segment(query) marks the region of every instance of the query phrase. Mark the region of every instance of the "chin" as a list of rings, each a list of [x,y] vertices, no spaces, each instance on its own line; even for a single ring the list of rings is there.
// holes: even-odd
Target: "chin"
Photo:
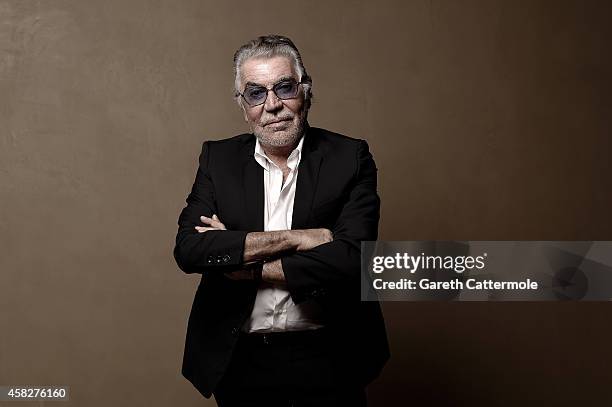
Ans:
[[[254,131],[255,136],[259,139],[260,143],[272,147],[284,147],[293,145],[297,141],[301,135],[301,129],[293,126],[287,129],[278,131],[270,131],[260,128]]]

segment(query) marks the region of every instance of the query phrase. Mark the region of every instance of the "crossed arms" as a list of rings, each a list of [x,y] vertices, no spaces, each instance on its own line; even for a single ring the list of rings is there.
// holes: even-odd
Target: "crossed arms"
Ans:
[[[354,149],[354,172],[345,190],[342,207],[331,230],[323,229],[290,230],[274,232],[255,232],[232,230],[225,230],[222,221],[212,214],[218,213],[213,185],[208,166],[211,146],[207,141],[203,144],[199,167],[192,190],[187,199],[187,205],[180,214],[174,256],[180,268],[187,273],[221,272],[229,276],[244,269],[248,262],[279,256],[266,264],[262,275],[267,281],[285,284],[296,304],[313,297],[324,295],[330,290],[348,281],[358,281],[360,273],[361,240],[376,240],[379,216],[380,201],[376,192],[376,167],[365,140],[350,144]],[[211,220],[206,223],[201,216]]]
[[[259,261],[264,261],[262,271],[262,280],[274,284],[284,284],[286,280],[282,268],[282,264],[279,257],[284,253],[309,250],[321,244],[327,243],[333,240],[330,230],[323,228],[316,229],[305,229],[259,232],[250,232],[246,235],[243,256],[243,263],[247,266],[241,270],[229,272],[225,274],[228,278],[236,280],[251,280],[255,278],[254,271],[249,265]],[[200,216],[201,222],[210,226],[194,226],[199,233],[204,233],[210,230],[227,230],[225,226],[214,213],[211,218],[204,216]]]

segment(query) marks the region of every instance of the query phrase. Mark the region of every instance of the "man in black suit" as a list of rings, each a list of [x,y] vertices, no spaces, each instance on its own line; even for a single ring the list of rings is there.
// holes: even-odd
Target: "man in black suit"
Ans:
[[[384,323],[378,302],[360,302],[360,271],[361,241],[377,239],[380,201],[376,191],[376,167],[366,142],[309,126],[307,116],[312,94],[312,84],[296,46],[286,37],[271,35],[258,38],[242,46],[234,56],[237,100],[253,132],[222,140],[204,142],[195,181],[180,216],[174,256],[183,272],[202,274],[189,318],[182,373],[206,397],[215,396],[220,406],[366,406],[365,388],[380,372],[389,355]]]

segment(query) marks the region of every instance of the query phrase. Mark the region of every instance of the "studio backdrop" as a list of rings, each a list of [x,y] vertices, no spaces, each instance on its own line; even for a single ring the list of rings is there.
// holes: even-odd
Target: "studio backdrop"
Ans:
[[[199,276],[182,274],[172,257],[177,219],[194,180],[202,141],[225,138],[248,131],[233,97],[232,53],[242,44],[261,34],[280,33],[294,40],[314,81],[310,124],[368,141],[377,166],[381,203],[380,240],[612,240],[611,121],[612,104],[610,2],[600,1],[272,1],[268,2],[184,0],[0,0],[0,385],[69,385],[71,406],[212,406],[180,374],[187,319]],[[516,302],[383,302],[392,355],[382,375],[368,388],[371,406],[436,405],[473,406],[555,405],[606,405],[612,402],[609,390],[612,332],[609,302]]]

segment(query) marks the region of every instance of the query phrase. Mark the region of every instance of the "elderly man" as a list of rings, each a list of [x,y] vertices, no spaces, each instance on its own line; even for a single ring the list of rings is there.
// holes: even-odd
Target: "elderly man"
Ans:
[[[189,318],[182,373],[206,398],[214,394],[219,406],[366,406],[365,387],[378,375],[389,355],[384,323],[378,302],[360,302],[360,241],[377,239],[380,202],[376,190],[376,167],[366,142],[309,126],[307,117],[312,95],[312,84],[295,44],[286,37],[270,35],[258,38],[241,47],[234,55],[236,99],[252,132],[223,140],[203,142],[195,181],[180,216],[174,256],[182,271],[202,275]]]

